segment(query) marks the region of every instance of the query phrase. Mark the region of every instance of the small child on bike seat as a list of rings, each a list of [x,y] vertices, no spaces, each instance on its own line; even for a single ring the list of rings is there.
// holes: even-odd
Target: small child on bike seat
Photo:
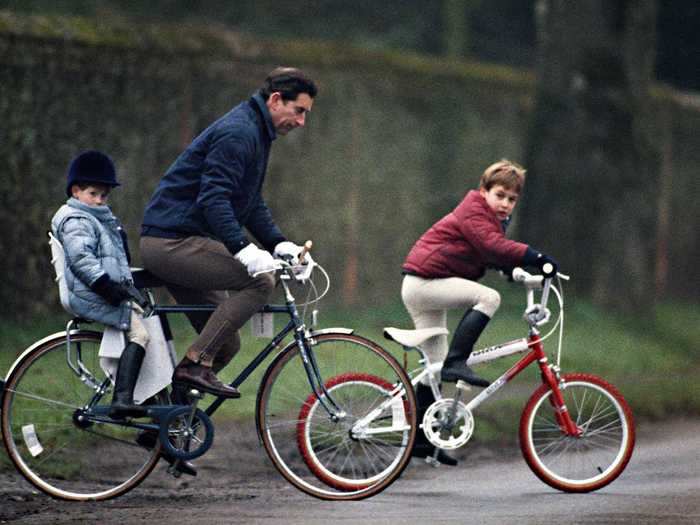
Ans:
[[[120,223],[106,204],[110,190],[118,185],[114,164],[108,156],[98,151],[85,151],[72,160],[68,169],[66,191],[69,200],[55,213],[51,223],[52,234],[62,243],[65,254],[65,277],[72,313],[84,318],[112,326],[126,332],[128,342],[119,360],[110,415],[119,418],[145,415],[145,409],[134,403],[133,394],[148,340],[148,333],[143,323],[140,308],[131,302],[132,296],[128,288],[134,284],[129,266],[130,258],[125,233]]]
[[[465,313],[455,331],[448,349],[447,336],[434,337],[422,346],[431,362],[444,361],[441,380],[447,382],[462,380],[475,386],[488,387],[490,382],[477,376],[466,363],[476,341],[500,305],[500,296],[497,291],[476,282],[483,276],[487,268],[511,269],[517,266],[537,266],[541,271],[547,262],[552,265],[550,273],[557,273],[557,264],[552,258],[523,243],[507,239],[505,231],[524,185],[525,169],[506,159],[488,166],[481,177],[479,189],[469,191],[459,205],[422,235],[411,249],[403,265],[402,300],[417,329],[432,327],[446,327],[447,311],[456,308],[466,308]],[[418,404],[418,417],[421,418],[433,399],[430,389],[427,385],[419,384],[416,392]],[[422,440],[417,438],[417,453]],[[421,432],[420,438],[428,443]]]

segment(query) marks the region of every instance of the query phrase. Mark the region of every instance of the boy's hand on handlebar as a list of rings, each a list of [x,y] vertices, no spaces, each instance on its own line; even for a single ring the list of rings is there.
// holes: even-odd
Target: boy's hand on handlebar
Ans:
[[[132,298],[128,290],[120,283],[109,278],[108,274],[104,274],[91,285],[92,292],[93,291],[99,295],[112,306],[119,306],[124,300]]]
[[[549,256],[543,253],[539,253],[536,262],[538,267],[544,276],[548,278],[556,276],[558,271],[558,264],[556,260]]]
[[[129,295],[129,297],[133,302],[134,305],[138,305],[141,310],[139,313],[144,313],[144,309],[148,308],[150,306],[150,302],[142,292],[136,288],[133,284],[129,283],[130,284],[121,284],[121,285]]]
[[[268,251],[261,249],[252,243],[236,253],[234,257],[245,266],[250,276],[265,272],[273,271],[279,268],[279,265]]]
[[[546,278],[550,278],[556,276],[558,271],[558,264],[555,259],[528,246],[526,252],[523,257],[522,264],[528,266],[537,267]]]

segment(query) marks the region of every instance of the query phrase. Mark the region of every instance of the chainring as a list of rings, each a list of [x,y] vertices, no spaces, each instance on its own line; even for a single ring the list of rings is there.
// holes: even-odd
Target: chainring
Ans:
[[[162,447],[162,451],[178,459],[187,460],[196,458],[206,453],[213,443],[214,431],[213,424],[207,414],[198,408],[192,413],[192,407],[186,406],[179,406],[168,412],[160,421],[159,437]]]
[[[457,449],[468,442],[474,432],[474,418],[463,402],[457,402],[453,412],[454,399],[448,398],[443,398],[432,403],[425,412],[422,427],[424,433],[429,442],[439,448],[449,450]],[[453,426],[448,429],[448,424],[452,416]]]

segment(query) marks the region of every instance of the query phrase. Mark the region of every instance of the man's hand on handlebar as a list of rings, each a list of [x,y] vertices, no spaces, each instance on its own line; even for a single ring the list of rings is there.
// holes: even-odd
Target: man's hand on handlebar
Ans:
[[[267,251],[262,249],[251,243],[233,256],[245,266],[250,276],[266,272],[274,271],[280,268],[279,262],[275,260],[273,256]]]
[[[307,247],[300,246],[290,241],[285,241],[277,244],[274,249],[274,256],[285,261],[293,266],[304,265],[313,263],[313,261]]]
[[[303,282],[309,279],[316,264],[309,253],[312,247],[312,242],[308,239],[303,246],[287,241],[280,243],[276,246],[274,251],[275,257],[277,257],[288,266],[289,273],[287,275],[297,281]],[[286,277],[282,276],[283,280]]]

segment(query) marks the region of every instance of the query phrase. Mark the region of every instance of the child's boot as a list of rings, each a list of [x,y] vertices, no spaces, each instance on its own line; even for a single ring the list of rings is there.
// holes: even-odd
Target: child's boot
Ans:
[[[490,385],[489,381],[476,376],[474,371],[465,364],[473,349],[474,344],[490,320],[488,316],[477,310],[472,309],[467,311],[458,326],[451,342],[447,357],[444,362],[441,375],[442,381],[451,382],[462,380],[473,386],[486,387]]]
[[[130,341],[125,348],[120,358],[116,375],[113,398],[110,413],[110,417],[121,418],[128,416],[135,417],[140,417],[146,415],[146,410],[144,407],[134,404],[133,397],[134,388],[139,374],[145,353],[144,348],[136,343]]]

